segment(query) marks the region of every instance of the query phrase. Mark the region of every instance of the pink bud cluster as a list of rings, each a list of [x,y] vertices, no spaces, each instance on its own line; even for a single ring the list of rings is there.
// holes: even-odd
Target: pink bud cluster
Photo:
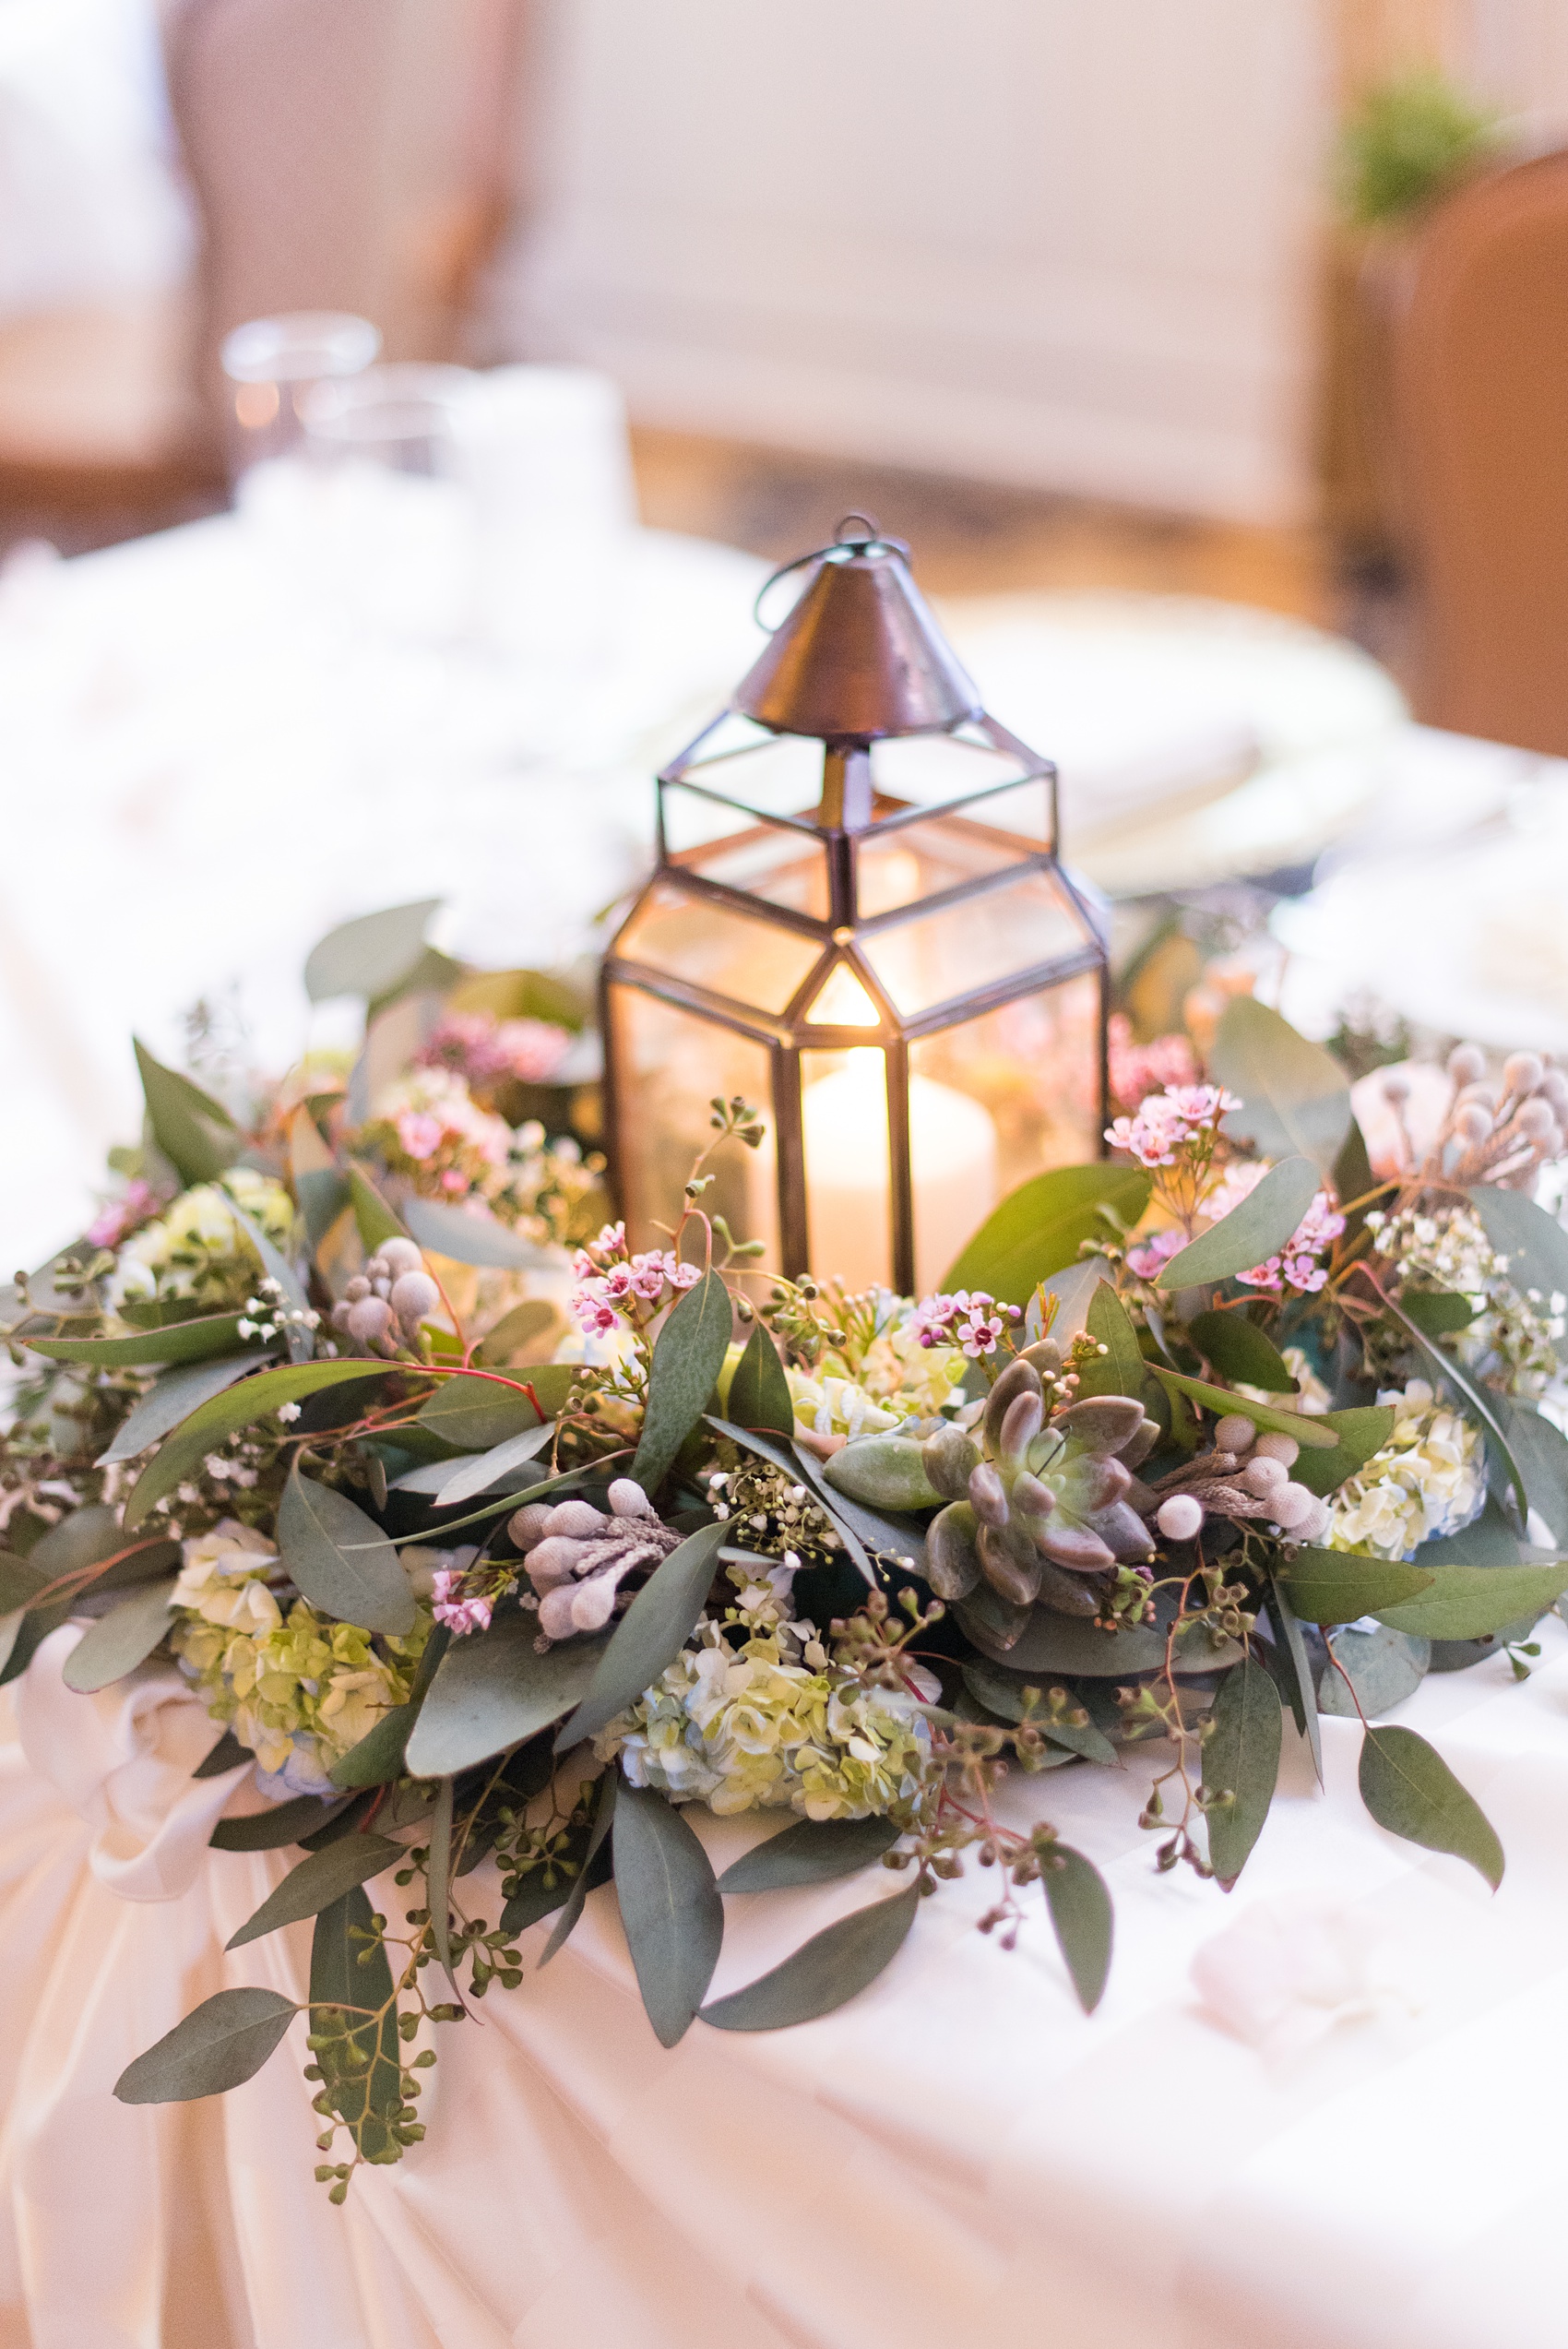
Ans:
[[[1106,1131],[1106,1139],[1116,1149],[1128,1152],[1148,1170],[1171,1165],[1195,1147],[1210,1150],[1221,1117],[1242,1107],[1241,1103],[1223,1088],[1210,1085],[1172,1086],[1144,1098],[1135,1115],[1119,1117]]]
[[[675,1294],[692,1287],[702,1277],[700,1267],[680,1260],[673,1252],[654,1250],[635,1254],[628,1252],[624,1223],[604,1226],[595,1241],[575,1254],[573,1270],[578,1284],[569,1305],[586,1336],[608,1335],[621,1319],[647,1319],[637,1312],[638,1305],[658,1308]]]
[[[88,1228],[84,1238],[94,1247],[116,1248],[133,1233],[160,1212],[162,1202],[148,1184],[136,1177],[118,1198],[106,1202]]]
[[[1132,1023],[1124,1013],[1112,1014],[1109,1026],[1109,1067],[1111,1093],[1116,1104],[1133,1107],[1153,1092],[1168,1087],[1192,1087],[1198,1079],[1198,1067],[1193,1045],[1187,1035],[1178,1032],[1163,1035],[1144,1045],[1133,1042]]]
[[[1023,1318],[1019,1307],[999,1304],[989,1293],[961,1291],[952,1294],[937,1294],[918,1302],[913,1324],[920,1344],[926,1349],[939,1344],[958,1346],[972,1360],[994,1354],[1009,1322],[1016,1323]]]
[[[532,1018],[499,1019],[489,1014],[448,1012],[436,1027],[416,1060],[415,1066],[453,1068],[476,1088],[491,1087],[510,1080],[538,1083],[549,1081],[559,1069],[573,1043],[569,1029]]]
[[[1235,1275],[1241,1284],[1281,1295],[1287,1288],[1303,1294],[1314,1294],[1324,1287],[1328,1275],[1320,1257],[1346,1228],[1346,1218],[1334,1208],[1327,1192],[1318,1191],[1298,1228],[1280,1252],[1258,1266]]]

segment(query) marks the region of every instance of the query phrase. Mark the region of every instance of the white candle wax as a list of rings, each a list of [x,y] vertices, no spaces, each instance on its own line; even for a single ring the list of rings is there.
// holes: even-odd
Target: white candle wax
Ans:
[[[803,1089],[802,1106],[811,1264],[819,1277],[840,1276],[852,1290],[887,1282],[891,1271],[890,1167],[884,1055],[874,1047],[852,1051],[842,1067]],[[993,1122],[982,1105],[956,1090],[916,1074],[909,1084],[917,1294],[932,1291],[975,1229],[996,1203],[998,1189],[997,1138]]]

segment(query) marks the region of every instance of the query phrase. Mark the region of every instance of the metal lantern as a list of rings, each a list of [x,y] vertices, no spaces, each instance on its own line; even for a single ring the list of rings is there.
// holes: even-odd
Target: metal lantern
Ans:
[[[1030,1174],[1099,1155],[1105,1119],[1106,942],[1099,911],[1057,861],[1056,770],[987,713],[911,579],[904,546],[851,515],[832,544],[774,575],[810,566],[806,585],[729,706],[659,777],[659,866],[613,940],[602,974],[611,1171],[634,1246],[649,1246],[675,1218],[693,1156],[709,1138],[712,1097],[742,1095],[761,1108],[769,1136],[758,1152],[721,1152],[705,1206],[721,1210],[736,1234],[762,1240],[770,1266],[918,1294],[935,1287],[968,1236],[1004,1195]]]

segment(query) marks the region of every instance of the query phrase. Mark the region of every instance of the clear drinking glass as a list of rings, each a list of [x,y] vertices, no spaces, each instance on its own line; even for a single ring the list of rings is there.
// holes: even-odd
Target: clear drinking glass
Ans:
[[[358,619],[396,634],[445,639],[468,633],[474,594],[474,498],[457,460],[456,417],[470,377],[461,367],[399,364],[367,369],[351,379],[317,384],[301,402],[309,497],[339,593]]]
[[[220,362],[229,385],[229,436],[231,476],[236,482],[259,463],[300,455],[304,440],[303,404],[316,387],[352,378],[370,367],[379,353],[382,335],[370,321],[348,313],[298,313],[251,321],[233,329],[221,344]]]

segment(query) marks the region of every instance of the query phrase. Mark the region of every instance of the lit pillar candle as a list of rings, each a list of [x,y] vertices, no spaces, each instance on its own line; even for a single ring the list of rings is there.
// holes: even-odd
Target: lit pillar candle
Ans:
[[[884,1055],[878,1049],[854,1049],[840,1068],[803,1088],[802,1115],[811,1263],[819,1277],[840,1276],[851,1290],[887,1282],[891,1265],[890,1165]],[[932,1290],[967,1240],[996,1203],[998,1188],[997,1137],[986,1109],[965,1093],[918,1075],[909,1079],[909,1116],[917,1294]]]

